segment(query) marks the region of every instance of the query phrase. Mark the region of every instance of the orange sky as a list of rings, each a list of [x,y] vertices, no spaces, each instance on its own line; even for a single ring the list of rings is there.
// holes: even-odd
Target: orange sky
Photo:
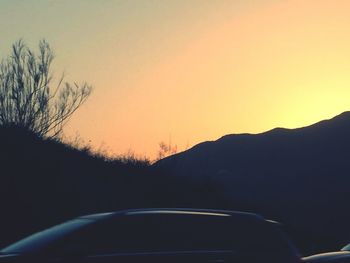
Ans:
[[[276,127],[300,127],[333,116],[349,109],[350,89],[350,1],[332,0],[250,0],[222,1],[200,0],[174,0],[86,1],[51,0],[31,1],[5,0],[0,3],[0,32],[4,32],[0,46],[0,56],[7,54],[11,44],[21,36],[32,48],[43,36],[51,43],[56,53],[55,72],[65,70],[68,74],[68,80],[86,81],[94,85],[94,91],[87,103],[78,111],[66,128],[66,135],[74,137],[76,133],[98,148],[102,144],[113,153],[124,153],[130,149],[139,154],[154,157],[158,151],[158,142],[171,140],[181,150],[205,140],[214,140],[226,134],[246,132],[257,133]]]

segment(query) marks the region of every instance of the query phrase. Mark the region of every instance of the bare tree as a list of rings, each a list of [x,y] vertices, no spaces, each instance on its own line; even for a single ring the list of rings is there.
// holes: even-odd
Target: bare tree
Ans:
[[[177,153],[177,145],[172,145],[171,141],[167,144],[163,141],[162,140],[159,144],[159,148],[158,155],[156,159],[157,161],[162,159],[166,157]]]
[[[39,52],[37,55],[27,47],[23,41],[20,40],[13,44],[11,54],[5,59],[0,62],[0,126],[9,127],[18,127],[30,130],[42,137],[46,136],[54,138],[60,135],[64,126],[72,115],[86,100],[91,93],[92,87],[85,83],[81,85],[64,82],[64,75],[60,78],[55,86],[52,85],[53,76],[50,72],[50,67],[54,57],[53,53],[48,43],[44,40],[39,42]]]

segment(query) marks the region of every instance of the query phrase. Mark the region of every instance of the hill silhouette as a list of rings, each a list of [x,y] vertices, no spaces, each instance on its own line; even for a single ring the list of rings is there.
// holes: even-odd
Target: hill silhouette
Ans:
[[[349,169],[350,147],[350,113],[346,112],[330,120],[323,121],[307,127],[296,129],[285,129],[279,128],[260,134],[245,134],[227,135],[216,141],[202,143],[186,151],[161,160],[151,166],[145,163],[136,161],[127,162],[116,159],[108,159],[54,140],[43,139],[28,131],[16,128],[0,128],[0,198],[1,206],[0,229],[0,247],[30,233],[79,215],[129,208],[160,207],[190,207],[237,210],[260,213],[264,216],[281,222],[294,239],[304,255],[337,249],[350,241],[350,229],[348,225],[350,214],[347,208],[350,195],[348,188],[350,182]]]
[[[146,162],[126,159],[109,159],[92,153],[87,150],[80,150],[58,141],[40,138],[33,133],[19,128],[0,128],[0,198],[1,206],[0,229],[0,247],[16,240],[28,234],[79,215],[130,208],[173,206],[192,206],[186,193],[191,193],[196,190],[182,181],[182,179],[165,177],[156,173]]]
[[[278,128],[259,134],[239,134],[227,135],[215,141],[201,143],[186,151],[169,157],[159,161],[154,166],[163,171],[176,176],[189,177],[193,180],[206,181],[221,194],[231,207],[239,207],[272,216],[284,222],[291,229],[299,243],[306,253],[336,249],[350,241],[350,212],[347,208],[350,197],[349,187],[350,183],[350,112],[345,112],[333,119],[322,121],[311,126],[295,129],[288,129]]]

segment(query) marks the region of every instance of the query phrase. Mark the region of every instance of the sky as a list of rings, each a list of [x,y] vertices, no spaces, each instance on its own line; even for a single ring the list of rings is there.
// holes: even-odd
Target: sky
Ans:
[[[57,79],[64,70],[67,81],[88,82],[94,87],[93,92],[88,100],[74,115],[65,129],[66,136],[71,138],[80,137],[97,149],[103,149],[112,153],[121,154],[132,151],[139,155],[155,158],[161,141],[177,146],[179,151],[185,150],[202,141],[215,140],[226,134],[241,133],[258,133],[277,127],[293,128],[305,126],[321,120],[330,118],[350,109],[350,1],[345,0],[98,0],[0,0],[0,59],[10,54],[10,46],[19,39],[23,39],[34,51],[39,41],[45,37],[55,52],[54,71]]]

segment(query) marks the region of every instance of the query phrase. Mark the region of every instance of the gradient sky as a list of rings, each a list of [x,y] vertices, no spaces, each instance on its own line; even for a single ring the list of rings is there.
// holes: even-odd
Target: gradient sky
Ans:
[[[350,109],[350,1],[344,0],[156,0],[0,0],[0,57],[6,56],[10,51],[11,44],[22,37],[30,47],[35,48],[40,39],[46,38],[55,51],[56,57],[53,67],[58,76],[61,71],[67,72],[67,80],[91,83],[94,87],[93,93],[87,102],[72,118],[65,130],[66,134],[73,137],[78,134],[97,148],[101,146],[115,153],[124,153],[131,149],[138,154],[154,157],[160,141],[171,141],[180,151],[204,140],[214,140],[226,134],[247,132],[254,133],[265,131],[275,127],[301,127],[338,114]]]

